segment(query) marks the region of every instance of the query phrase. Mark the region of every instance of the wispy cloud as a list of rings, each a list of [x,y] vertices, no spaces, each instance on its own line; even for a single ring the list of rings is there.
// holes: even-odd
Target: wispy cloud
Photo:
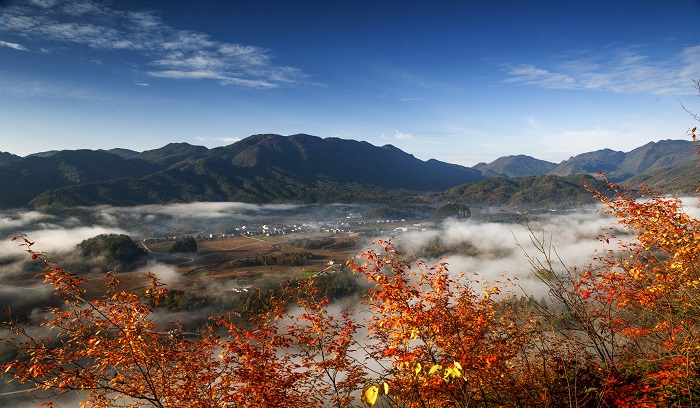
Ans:
[[[222,84],[258,88],[273,88],[305,81],[305,75],[295,67],[277,65],[270,50],[254,46],[219,41],[204,33],[176,28],[168,24],[156,13],[150,10],[126,11],[113,8],[104,3],[89,1],[59,2],[51,0],[34,0],[0,9],[0,30],[34,40],[43,40],[61,45],[71,44],[107,51],[132,51],[150,59],[149,67],[144,70],[148,75],[159,78],[201,80],[215,80]],[[1,41],[0,45],[21,50],[27,49],[18,44]]]
[[[398,140],[414,140],[415,138],[415,136],[411,134],[407,133],[399,132],[401,131],[397,130],[396,131],[394,135],[394,138]]]
[[[6,47],[21,51],[29,51],[29,49],[17,43],[14,43],[0,40],[0,46]]]
[[[655,59],[634,49],[619,49],[603,52],[579,54],[577,58],[563,61],[551,67],[544,67],[531,64],[511,65],[505,68],[509,77],[504,82],[531,85],[550,89],[595,90],[624,93],[681,94],[687,94],[693,92],[691,80],[697,77],[700,67],[700,46],[685,47],[681,52],[668,59]]]
[[[214,137],[210,138],[204,137],[196,137],[195,140],[202,142],[212,141],[217,142],[221,142],[229,144],[237,142],[241,140],[241,138],[231,137]]]
[[[77,86],[59,83],[48,83],[44,81],[36,80],[24,80],[13,78],[8,78],[0,72],[0,91],[12,95],[23,98],[27,97],[44,96],[67,97],[78,99],[93,101],[104,101],[111,100],[111,97],[103,93],[97,92],[82,86]]]

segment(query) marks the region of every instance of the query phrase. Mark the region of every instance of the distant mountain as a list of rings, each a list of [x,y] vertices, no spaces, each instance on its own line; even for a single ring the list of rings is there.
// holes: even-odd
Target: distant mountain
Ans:
[[[148,161],[163,167],[170,164],[169,168],[138,178],[124,178],[67,187],[42,193],[31,201],[32,206],[59,205],[63,206],[104,204],[125,205],[156,203],[204,201],[238,201],[258,203],[289,201],[302,202],[385,201],[392,197],[400,199],[399,190],[419,192],[437,191],[484,178],[476,170],[435,160],[423,161],[390,145],[379,147],[363,142],[333,138],[323,138],[307,135],[282,136],[269,134],[252,136],[231,145],[210,150],[186,144],[172,144],[159,149],[142,153],[129,160]]]
[[[635,188],[643,184],[653,189],[672,194],[680,195],[691,194],[700,188],[700,161],[694,160],[687,160],[682,163],[652,170],[636,176],[622,182],[622,185]]]
[[[468,205],[526,207],[558,207],[582,205],[597,202],[592,194],[584,185],[589,185],[593,190],[606,191],[608,185],[592,176],[583,174],[574,174],[563,177],[552,175],[545,175],[506,179],[501,177],[487,179],[455,187],[441,193],[431,195],[432,200],[442,202],[447,201],[461,203]]]
[[[562,162],[554,169],[549,173],[553,175],[564,176],[577,173],[592,174],[596,174],[602,172],[606,173],[609,178],[619,179],[622,175],[610,177],[613,174],[621,173],[620,167],[625,159],[626,154],[621,151],[614,151],[610,149],[604,149],[596,151],[580,154]],[[633,175],[629,173],[628,177]]]
[[[130,158],[135,156],[139,154],[139,152],[128,149],[118,148],[114,148],[112,149],[106,150],[111,153],[116,154],[122,157],[126,158]]]
[[[0,164],[0,190],[8,193],[0,195],[0,207],[22,207],[28,205],[29,201],[38,195],[46,191],[69,186],[108,180],[124,177],[139,178],[163,169],[161,166],[143,161],[126,159],[118,155],[103,151],[81,150],[64,150],[45,157],[31,155],[16,161]]]
[[[576,173],[595,174],[603,172],[610,181],[619,182],[639,174],[669,166],[676,165],[694,158],[697,147],[694,142],[678,140],[664,140],[657,142],[652,142],[626,153],[607,149],[577,155],[559,164],[550,174],[563,176]]]
[[[188,159],[198,158],[204,155],[208,150],[208,148],[201,146],[196,146],[185,143],[171,143],[161,148],[147,151],[136,154],[134,158],[140,159],[165,166],[169,166],[175,163]]]
[[[515,156],[510,156],[502,157],[490,163],[480,163],[472,167],[480,171],[485,177],[504,177],[508,178],[534,176],[547,174],[557,167],[556,163],[541,160],[525,155],[519,155]]]
[[[664,140],[657,142],[652,142],[626,153],[625,159],[620,167],[622,171],[628,173],[636,175],[693,160],[697,160],[697,146],[695,142],[679,140]]]
[[[38,152],[27,155],[26,157],[49,157],[54,155],[60,151],[58,150],[49,150],[51,151]]]
[[[693,192],[700,177],[694,153],[697,148],[693,142],[667,140],[647,144],[627,153],[605,149],[574,156],[558,165],[523,155],[505,157],[470,168],[434,160],[423,161],[391,145],[375,146],[365,142],[335,138],[323,138],[302,134],[287,136],[263,134],[251,136],[231,145],[212,149],[183,143],[172,143],[160,148],[139,153],[125,149],[44,152],[22,158],[5,154],[6,161],[0,161],[0,188],[7,193],[0,196],[0,207],[97,205],[101,204],[122,205],[203,201],[238,201],[254,203],[287,202],[375,202],[394,203],[420,199],[430,192],[430,200],[445,200],[474,205],[548,205],[557,202],[571,205],[591,201],[591,194],[581,187],[584,180],[594,183],[595,179],[581,174],[595,175],[603,170],[610,181],[624,181],[625,185],[634,186],[641,182],[679,194]]]
[[[8,163],[18,161],[22,159],[22,157],[8,152],[0,152],[0,163]]]
[[[251,136],[231,145],[212,149],[208,152],[207,157],[228,161],[237,168],[266,173],[270,176],[277,175],[289,176],[302,181],[315,182],[319,180],[342,183],[356,183],[390,189],[406,189],[422,191],[436,191],[470,181],[475,181],[483,178],[478,172],[470,168],[432,160],[425,162],[391,145],[378,147],[365,142],[335,138],[322,138],[303,134],[284,136],[267,134]],[[206,159],[195,164],[199,166],[205,166]],[[188,163],[185,168],[196,165]]]

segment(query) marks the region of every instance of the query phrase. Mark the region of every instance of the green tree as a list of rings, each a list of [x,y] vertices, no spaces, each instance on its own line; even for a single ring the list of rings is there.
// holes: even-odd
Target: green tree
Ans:
[[[195,239],[191,237],[187,237],[187,238],[176,240],[169,250],[170,253],[193,252],[197,252],[198,249],[197,244]]]

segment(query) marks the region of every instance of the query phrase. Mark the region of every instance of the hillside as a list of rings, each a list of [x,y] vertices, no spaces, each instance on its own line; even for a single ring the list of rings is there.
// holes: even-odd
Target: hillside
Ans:
[[[686,161],[680,164],[653,170],[643,174],[636,176],[624,181],[622,185],[635,188],[643,184],[653,189],[665,192],[670,194],[683,195],[695,192],[700,186],[700,170],[698,161],[695,160],[691,161]]]
[[[603,191],[607,190],[605,183],[589,175],[578,174],[562,177],[553,175],[533,176],[521,178],[490,178],[477,182],[462,185],[431,196],[432,200],[444,202],[446,201],[462,203],[468,205],[524,207],[564,207],[595,203],[596,201],[592,193],[585,187],[586,183],[594,190]]]
[[[644,173],[670,166],[674,166],[695,158],[696,145],[693,141],[673,140],[663,140],[658,142],[651,142],[626,153],[609,149],[604,149],[575,156],[559,164],[550,174],[562,176],[578,173],[593,174],[604,173],[610,181],[619,182]]]
[[[45,191],[30,201],[33,206],[62,206],[106,204],[117,205],[202,201],[239,201],[255,203],[280,202],[371,202],[400,200],[404,191],[424,192],[437,191],[484,178],[476,171],[466,167],[440,162],[436,160],[422,161],[390,145],[378,147],[365,142],[303,135],[284,136],[274,135],[255,135],[228,146],[207,150],[186,144],[172,144],[160,149],[139,154],[132,159],[148,160],[153,164],[163,166],[172,163],[170,167],[139,178],[129,177],[72,186]]]
[[[0,207],[20,207],[27,206],[30,200],[43,192],[54,189],[127,177],[134,178],[139,178],[159,170],[163,167],[140,160],[126,159],[118,155],[103,151],[81,150],[70,151],[66,150],[54,153],[48,156],[28,156],[19,160],[0,165],[0,190],[12,193],[0,195]]]
[[[574,156],[558,165],[523,155],[502,157],[490,163],[481,163],[471,168],[434,160],[423,161],[391,145],[375,146],[365,142],[335,138],[323,138],[302,134],[287,136],[263,134],[251,136],[231,145],[210,149],[185,143],[175,143],[140,153],[128,149],[58,151],[44,152],[23,157],[9,155],[0,165],[0,188],[12,193],[0,197],[0,208],[31,206],[128,205],[202,201],[237,201],[253,203],[289,202],[306,203],[353,202],[378,202],[393,203],[411,201],[422,195],[444,191],[445,200],[457,199],[472,204],[479,203],[495,205],[552,204],[558,200],[565,204],[577,204],[590,194],[572,185],[583,180],[577,174],[596,175],[602,171],[609,180],[636,187],[643,182],[653,187],[680,194],[693,192],[700,173],[694,165],[696,145],[691,141],[665,140],[646,144],[627,153],[605,149]]]
[[[550,162],[533,158],[534,157],[524,155],[510,156],[502,157],[490,163],[480,163],[472,167],[482,172],[485,177],[504,177],[508,178],[534,176],[547,174],[557,167],[557,164]]]
[[[18,161],[22,159],[21,157],[7,152],[0,152],[0,163],[8,163]]]
[[[196,146],[185,143],[171,143],[159,149],[150,150],[135,154],[133,157],[139,159],[158,164],[166,167],[178,162],[191,158],[200,157],[209,150],[203,146]]]

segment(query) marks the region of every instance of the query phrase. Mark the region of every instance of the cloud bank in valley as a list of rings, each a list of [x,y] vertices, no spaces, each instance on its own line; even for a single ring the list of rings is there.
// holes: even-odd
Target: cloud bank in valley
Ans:
[[[561,260],[567,267],[587,265],[595,255],[595,251],[602,249],[602,243],[598,238],[615,227],[615,220],[592,207],[577,211],[538,217],[527,224],[483,223],[467,220],[448,219],[435,229],[394,235],[393,241],[402,246],[408,253],[420,253],[423,247],[438,239],[447,247],[467,243],[478,251],[477,256],[450,255],[443,259],[448,263],[449,270],[455,273],[465,272],[468,276],[473,275],[489,281],[501,280],[504,275],[516,279],[525,292],[539,296],[544,293],[544,286],[532,276],[532,271],[524,253],[534,256],[540,255],[530,239],[536,238],[553,247],[552,256]],[[615,230],[617,239],[629,239],[625,231]],[[611,241],[609,247],[614,248],[617,242]]]
[[[46,213],[34,210],[6,210],[0,213],[0,254],[5,258],[24,259],[23,249],[9,239],[18,231],[25,232],[36,244],[36,250],[54,254],[69,252],[83,240],[102,234],[125,234],[137,239],[155,234],[163,236],[208,232],[232,228],[248,223],[297,223],[300,219],[319,220],[344,211],[345,207],[335,206],[255,205],[240,203],[221,202],[217,203],[197,203],[127,207],[112,207],[104,206],[80,209],[63,215]],[[583,208],[575,212],[555,213],[533,217],[528,226],[518,224],[488,223],[450,219],[432,229],[393,233],[393,240],[408,252],[420,254],[421,249],[437,238],[447,247],[467,243],[479,253],[475,256],[451,255],[446,258],[451,271],[478,275],[488,280],[500,279],[503,274],[519,279],[522,286],[539,292],[541,288],[531,277],[531,272],[523,251],[533,256],[538,254],[531,242],[531,234],[553,245],[557,256],[568,266],[588,264],[602,246],[599,237],[611,228],[617,228],[614,219],[593,208]],[[170,266],[150,264],[146,268],[156,269],[159,277],[169,283],[177,281],[177,272]],[[700,208],[696,197],[683,198],[685,212],[700,218]],[[629,239],[624,230],[616,232],[618,239]],[[616,244],[612,240],[608,247],[614,249]],[[372,244],[368,240],[363,245],[364,249]]]

